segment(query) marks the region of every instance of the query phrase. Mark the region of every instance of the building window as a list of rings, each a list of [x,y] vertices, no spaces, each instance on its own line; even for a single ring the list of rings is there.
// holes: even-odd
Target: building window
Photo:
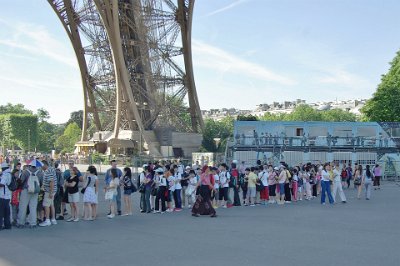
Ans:
[[[296,136],[303,136],[304,130],[303,128],[296,128]]]

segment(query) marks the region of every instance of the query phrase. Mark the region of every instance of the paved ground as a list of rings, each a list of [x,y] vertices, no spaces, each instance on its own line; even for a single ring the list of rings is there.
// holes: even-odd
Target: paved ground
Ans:
[[[135,193],[135,215],[131,217],[118,217],[112,220],[104,218],[106,209],[102,207],[100,217],[97,221],[72,223],[62,222],[55,226],[31,230],[27,229],[16,229],[0,232],[0,265],[138,265],[334,265],[380,265],[400,265],[399,227],[400,219],[400,202],[399,197],[400,187],[392,183],[384,185],[381,191],[373,191],[372,200],[368,201],[355,199],[355,190],[347,190],[348,204],[340,204],[333,206],[321,206],[317,200],[282,206],[271,206],[243,207],[217,210],[218,218],[200,217],[191,217],[188,209],[180,213],[166,214],[137,214],[137,193]]]

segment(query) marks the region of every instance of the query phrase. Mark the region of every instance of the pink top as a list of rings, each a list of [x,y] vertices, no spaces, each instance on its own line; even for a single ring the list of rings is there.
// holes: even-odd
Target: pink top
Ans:
[[[375,167],[374,170],[374,176],[381,176],[382,172],[381,174],[381,168],[379,167]]]
[[[211,175],[207,174],[202,173],[200,179],[201,185],[211,185],[211,181],[210,176]]]

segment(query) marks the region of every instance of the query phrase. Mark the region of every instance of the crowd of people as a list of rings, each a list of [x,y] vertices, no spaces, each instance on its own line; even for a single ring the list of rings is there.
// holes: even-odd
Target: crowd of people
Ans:
[[[259,162],[254,166],[250,167],[243,162],[239,165],[235,159],[229,166],[223,162],[218,167],[196,164],[184,167],[179,161],[172,163],[150,162],[142,166],[143,170],[135,181],[130,167],[119,169],[115,160],[111,161],[111,167],[105,172],[105,185],[100,187],[97,169],[92,164],[83,175],[71,160],[68,164],[68,169],[62,172],[57,163],[53,164],[45,160],[41,161],[34,159],[22,167],[21,163],[16,162],[13,167],[5,161],[1,162],[0,189],[0,229],[10,229],[14,226],[20,228],[31,228],[55,225],[61,220],[68,222],[91,221],[96,220],[99,191],[103,190],[109,212],[106,217],[112,219],[116,216],[128,216],[133,215],[132,193],[140,193],[140,212],[159,214],[178,212],[185,208],[190,209],[193,216],[208,215],[216,218],[216,208],[228,208],[236,206],[251,206],[273,204],[282,205],[304,200],[312,200],[320,196],[320,201],[324,206],[328,201],[331,205],[338,202],[347,203],[344,188],[349,189],[352,181],[357,194],[359,200],[364,187],[365,199],[370,201],[372,186],[379,190],[382,173],[379,164],[373,167],[358,165],[344,164],[340,166],[338,162],[319,164],[308,163],[290,167],[284,161],[276,166]],[[69,204],[69,216],[66,208]]]

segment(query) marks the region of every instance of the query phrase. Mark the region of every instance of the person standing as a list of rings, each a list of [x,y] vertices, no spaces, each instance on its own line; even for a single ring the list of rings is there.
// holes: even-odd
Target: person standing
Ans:
[[[263,184],[262,189],[260,193],[261,203],[262,205],[266,205],[267,201],[269,200],[269,196],[268,177],[269,176],[268,171],[268,165],[264,164],[263,167],[262,171],[260,171],[259,176],[260,182]]]
[[[210,198],[211,192],[214,188],[213,180],[213,176],[210,172],[210,168],[206,164],[202,169],[201,174],[197,186],[199,193],[197,199],[192,209],[192,216],[197,217],[201,215],[210,215],[210,217],[217,217],[215,209],[212,206]]]
[[[83,203],[84,201],[86,211],[85,212],[84,220],[89,221],[95,220],[97,215],[98,193],[98,182],[97,171],[95,167],[91,165],[91,166],[88,167],[85,178],[86,180],[85,184],[86,182],[83,198]]]
[[[360,199],[362,189],[363,171],[361,163],[360,165],[356,166],[355,176],[354,181],[354,187],[356,188],[357,192],[357,199]]]
[[[346,169],[347,173],[347,177],[346,181],[347,185],[347,188],[350,188],[350,185],[353,174],[353,170],[352,169],[351,164],[349,161],[348,166]]]
[[[190,172],[191,168],[190,166],[186,166],[185,170],[182,175],[181,183],[182,191],[182,205],[185,209],[187,207],[186,196],[186,191],[188,187],[189,176],[189,172]]]
[[[284,164],[280,166],[280,171],[278,180],[279,186],[279,190],[280,198],[278,204],[282,205],[283,204],[285,203],[285,184],[287,179],[287,175]]]
[[[330,173],[331,167],[329,163],[325,163],[323,167],[323,169],[321,173],[321,183],[322,191],[321,200],[321,204],[325,205],[325,202],[326,194],[328,195],[329,203],[331,204],[335,203],[334,202],[331,192],[330,184],[331,178]]]
[[[174,211],[178,211],[178,212],[182,210],[182,204],[181,191],[182,189],[181,182],[180,182],[182,177],[180,172],[179,170],[180,168],[176,165],[174,165],[172,169],[173,169],[174,181],[175,185],[174,196],[175,207]],[[182,170],[183,172],[183,168],[182,166]]]
[[[122,178],[124,189],[124,212],[123,216],[129,216],[133,214],[132,207],[132,199],[131,194],[134,193],[134,185],[133,185],[131,169],[129,167],[125,167],[123,170],[123,178]]]
[[[374,190],[380,189],[380,181],[382,177],[382,170],[379,164],[376,164],[373,170],[373,173],[374,177],[373,182]]]
[[[229,187],[230,175],[228,171],[227,173],[227,166],[224,162],[222,165],[221,163],[219,170],[220,170],[219,175],[220,188],[219,189],[219,199],[220,203],[223,208],[227,208],[228,198]]]
[[[336,193],[339,192],[339,195],[341,199],[342,203],[346,203],[346,199],[345,195],[343,191],[342,185],[343,177],[342,175],[343,171],[340,172],[339,169],[339,163],[336,163],[334,168],[333,171],[333,189],[332,196],[334,201],[336,202]],[[343,168],[345,168],[344,166]]]
[[[272,204],[277,203],[276,190],[277,179],[276,181],[277,176],[272,165],[268,165],[268,180],[269,198],[269,203]],[[278,168],[275,169],[278,170]]]
[[[148,168],[147,167],[146,174],[146,178],[144,182],[145,186],[145,193],[144,210],[147,213],[151,213],[150,197],[152,188],[153,188],[154,179],[154,175],[153,171]]]
[[[239,192],[240,183],[239,180],[239,172],[236,165],[237,161],[233,161],[231,165],[231,172],[230,170],[231,178],[231,186],[233,189],[234,193],[234,197],[233,206],[241,206]]]
[[[11,174],[8,163],[4,162],[2,163],[1,164],[2,174],[0,177],[0,230],[2,230],[4,224],[4,229],[11,229],[10,205],[11,196],[12,194],[8,187],[10,185],[12,177]]]
[[[55,220],[64,220],[64,216],[67,215],[66,210],[66,204],[69,204],[68,197],[68,188],[64,186],[63,187],[63,195],[61,207],[61,211],[60,216]],[[63,184],[71,177],[71,173],[74,167],[74,162],[75,161],[72,160],[68,161],[68,169],[64,171],[63,176],[64,181]],[[80,171],[78,170],[77,176],[79,179],[82,175]]]
[[[366,192],[365,190],[365,192],[366,200],[370,200],[371,194],[372,182],[373,178],[373,174],[370,170],[370,166],[368,165],[366,165],[366,168],[365,175],[363,175],[362,182],[362,184],[364,184]]]
[[[256,168],[252,167],[250,168],[246,168],[246,170],[245,171],[248,183],[247,192],[247,204],[244,205],[247,206],[249,205],[253,207],[254,206],[255,206],[256,195],[256,191],[257,175],[254,173],[255,169]]]
[[[45,220],[39,224],[40,227],[44,227],[57,224],[55,217],[54,199],[57,189],[57,177],[55,169],[49,165],[49,163],[45,160],[42,161],[43,167],[42,165],[43,175],[43,189],[44,191],[43,206],[45,210]],[[50,217],[51,214],[51,219]]]
[[[117,164],[116,160],[111,160],[110,165],[111,163],[111,168],[109,168],[106,172],[105,179],[107,187],[110,183],[112,179],[111,174],[111,170],[114,169],[115,169],[117,174],[117,178],[121,181],[121,178],[123,174],[121,170],[118,167],[117,169]],[[117,188],[116,202],[117,204],[117,214],[120,215],[121,215],[121,188],[119,185]]]
[[[77,167],[73,167],[71,171],[70,172],[70,177],[66,180],[64,185],[67,189],[68,197],[68,202],[70,203],[71,213],[71,217],[66,221],[69,222],[78,222],[79,220],[79,209],[78,205],[79,201],[79,191],[78,187],[79,183],[78,171]]]
[[[26,216],[28,207],[29,205],[30,214],[28,218],[29,226],[31,228],[35,228],[37,224],[37,211],[36,213],[38,203],[38,199],[40,188],[39,178],[42,172],[37,169],[36,165],[37,161],[36,160],[32,160],[28,168],[22,173],[21,178],[22,190],[20,196],[20,201],[18,217],[18,223],[17,227],[22,228],[25,226]],[[29,184],[34,187],[29,187],[28,183]]]
[[[161,214],[165,213],[166,209],[166,199],[165,195],[167,187],[167,181],[163,174],[164,173],[164,169],[160,167],[155,170],[155,179],[156,187],[158,187],[157,192],[157,194],[155,200],[155,206],[154,213],[161,213]],[[161,202],[161,211],[160,208],[160,200]]]

